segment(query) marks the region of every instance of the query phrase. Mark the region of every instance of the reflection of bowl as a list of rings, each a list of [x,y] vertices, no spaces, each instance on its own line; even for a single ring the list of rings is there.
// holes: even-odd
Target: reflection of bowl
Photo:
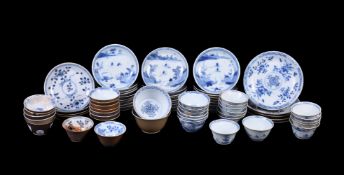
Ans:
[[[274,124],[272,120],[265,117],[254,115],[246,117],[242,120],[242,123],[245,128],[246,132],[252,141],[263,141],[269,134],[271,130],[274,126]]]
[[[67,119],[62,123],[62,127],[66,130],[68,136],[72,142],[80,142],[85,137],[89,130],[93,127],[94,123],[91,119],[86,117],[80,116],[75,116],[77,117],[72,117]]]
[[[24,108],[30,112],[37,112],[39,113],[44,112],[48,112],[54,109],[55,107],[55,105],[51,97],[47,95],[43,95],[37,94],[39,95],[34,95],[27,97],[24,101]]]
[[[137,115],[133,109],[132,113],[135,118],[137,124],[142,131],[143,132],[148,134],[152,134],[159,133],[161,129],[163,129],[167,121],[170,114],[170,113],[164,117],[163,118],[153,119],[142,118]]]
[[[126,126],[123,124],[119,122],[111,121],[105,121],[107,122],[102,122],[98,124],[94,127],[94,130],[98,137],[98,138],[102,145],[107,147],[110,146],[114,146],[119,143],[123,135],[126,131]]]
[[[142,118],[153,119],[157,119],[165,117],[170,113],[171,109],[172,106],[170,97],[167,92],[157,87],[153,86],[145,86],[141,88],[135,93],[135,95],[133,101],[133,106],[135,111],[138,116]]]
[[[225,119],[219,119],[212,121],[209,125],[209,127],[212,132],[213,137],[216,143],[222,145],[226,145],[231,144],[235,137],[237,132],[240,130],[240,127],[238,123],[234,121]]]

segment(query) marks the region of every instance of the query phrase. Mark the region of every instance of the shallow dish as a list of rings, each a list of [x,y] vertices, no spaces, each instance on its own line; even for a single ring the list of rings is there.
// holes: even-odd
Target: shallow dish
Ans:
[[[104,47],[99,50],[96,54],[93,60],[92,65],[92,73],[94,77],[98,84],[99,84],[103,87],[114,88],[121,90],[126,89],[133,85],[137,78],[139,70],[139,64],[137,59],[134,53],[130,49],[125,46],[117,44],[112,44]]]
[[[200,88],[208,93],[213,94],[219,94],[223,91],[228,89],[232,89],[237,83],[239,79],[240,75],[240,66],[238,61],[236,57],[233,53],[226,49],[217,47],[207,49],[199,54],[194,63],[193,70],[193,76],[197,84]]]
[[[177,90],[181,88],[185,83],[188,77],[189,71],[187,60],[185,58],[180,52],[175,49],[167,47],[163,47],[154,50],[147,55],[142,64],[141,74],[143,80],[146,85],[150,85],[157,86],[168,92],[172,92]]]

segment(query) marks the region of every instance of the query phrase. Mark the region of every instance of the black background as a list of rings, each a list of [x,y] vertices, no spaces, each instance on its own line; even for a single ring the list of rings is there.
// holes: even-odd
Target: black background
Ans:
[[[336,116],[330,116],[330,103],[326,102],[325,88],[328,88],[324,75],[325,70],[331,69],[325,61],[333,58],[325,58],[323,49],[326,45],[325,40],[333,38],[331,34],[323,31],[316,26],[327,24],[326,20],[319,19],[315,14],[293,17],[288,14],[280,16],[272,16],[269,12],[263,15],[255,13],[245,16],[239,13],[232,15],[220,10],[213,15],[197,12],[175,17],[171,15],[155,17],[155,13],[139,19],[140,13],[130,17],[122,13],[107,13],[97,19],[93,14],[69,16],[60,12],[49,18],[45,18],[46,11],[40,14],[24,16],[20,19],[21,23],[17,28],[18,43],[13,43],[14,53],[19,60],[10,60],[19,65],[18,69],[23,77],[20,82],[20,88],[16,92],[16,97],[11,104],[15,111],[10,117],[14,120],[12,137],[17,153],[22,156],[28,156],[32,162],[47,156],[49,160],[63,158],[68,162],[77,159],[81,161],[91,161],[95,158],[109,159],[116,163],[124,161],[145,163],[150,161],[161,162],[175,158],[186,164],[198,162],[205,163],[226,163],[239,161],[246,162],[263,162],[274,163],[280,166],[287,166],[281,161],[293,158],[307,159],[315,167],[319,162],[319,158],[330,153],[321,149],[323,145],[327,145],[335,141],[330,122]],[[172,47],[180,51],[188,60],[190,73],[187,83],[188,89],[192,90],[194,82],[192,75],[192,66],[198,54],[209,47],[223,47],[233,52],[239,60],[241,67],[241,76],[238,83],[239,89],[243,91],[242,76],[246,66],[253,57],[262,52],[272,50],[282,51],[292,56],[301,65],[304,75],[304,87],[299,100],[304,101],[311,101],[320,105],[323,109],[323,117],[321,125],[310,140],[298,140],[293,134],[289,123],[281,124],[276,124],[266,140],[258,143],[250,140],[242,127],[231,145],[223,146],[217,145],[214,141],[208,126],[209,121],[219,118],[214,114],[210,114],[209,118],[203,128],[198,133],[186,133],[181,127],[175,113],[172,113],[166,126],[159,134],[148,135],[141,132],[130,113],[122,113],[118,121],[123,122],[127,127],[127,131],[119,145],[112,148],[103,148],[92,129],[81,143],[71,143],[61,125],[61,120],[56,119],[49,135],[40,137],[33,135],[28,129],[22,116],[23,100],[29,95],[44,93],[43,88],[44,80],[47,74],[55,65],[65,62],[72,62],[84,65],[91,73],[91,63],[96,52],[106,44],[122,44],[130,48],[136,55],[140,64],[149,52],[159,47]],[[209,155],[229,159],[224,162],[214,159],[205,158]],[[137,81],[143,85],[141,75]],[[119,157],[124,159],[115,159]]]

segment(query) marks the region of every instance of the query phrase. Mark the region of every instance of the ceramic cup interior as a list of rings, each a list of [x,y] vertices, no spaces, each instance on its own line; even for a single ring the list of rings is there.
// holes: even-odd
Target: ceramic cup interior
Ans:
[[[188,92],[183,92],[183,93],[179,95],[179,102],[187,106],[194,107],[203,107],[208,106],[210,102],[210,97],[205,94],[200,92],[194,91],[186,91]]]
[[[236,104],[237,103],[247,103],[249,98],[248,97],[245,93],[235,90],[225,90],[227,91],[222,92],[220,96],[222,100],[223,99],[225,101]]]
[[[240,127],[238,123],[230,120],[222,119],[218,119],[213,121],[209,124],[210,129],[214,132],[218,134],[227,135],[234,134],[239,131]]]
[[[91,91],[89,95],[91,98],[96,100],[103,101],[112,100],[120,96],[120,92],[118,90],[110,88],[98,87],[100,88],[97,88]]]
[[[111,121],[105,121],[107,122],[102,122],[96,125],[94,128],[95,133],[101,136],[106,137],[114,137],[119,136],[125,133],[126,131],[126,126],[123,124],[119,122]]]
[[[300,102],[296,103],[292,106],[291,111],[293,113],[300,116],[315,116],[321,113],[321,109],[320,106],[314,103],[310,102]]]
[[[43,112],[51,110],[55,108],[55,105],[52,98],[50,96],[46,95],[42,95],[38,94],[39,95],[34,95],[27,97],[24,101],[24,107],[29,110],[31,111],[38,112]]]
[[[142,118],[152,119],[156,119],[164,117],[170,112],[172,106],[170,97],[167,92],[157,87],[153,86],[147,86],[140,88],[136,93],[133,100],[133,104],[135,112]]]
[[[88,130],[93,127],[94,123],[91,119],[86,117],[80,116],[75,116],[77,117],[72,117],[65,120],[64,121],[62,124],[63,128],[70,131],[75,132],[82,132]]]
[[[264,131],[271,130],[273,128],[274,124],[272,120],[262,116],[258,116],[254,115],[253,116],[249,116],[244,118],[242,122],[243,126],[251,130],[258,131]]]

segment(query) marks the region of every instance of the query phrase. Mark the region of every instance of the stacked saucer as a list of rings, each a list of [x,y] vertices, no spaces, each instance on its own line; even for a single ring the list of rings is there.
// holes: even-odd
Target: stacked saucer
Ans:
[[[24,107],[23,112],[24,118],[29,128],[35,136],[36,135],[40,136],[42,135],[46,135],[48,131],[51,127],[55,118],[56,110],[55,105],[51,97],[46,95],[34,95],[27,97],[24,101]]]
[[[169,92],[168,94],[170,95],[172,103],[172,111],[176,111],[177,110],[178,102],[178,97],[179,95],[187,90],[187,86],[183,86],[183,87],[177,90],[178,91]]]
[[[291,106],[278,110],[269,110],[263,109],[255,105],[250,101],[248,103],[248,107],[249,111],[248,111],[250,115],[260,115],[270,119],[275,123],[285,123],[289,121],[290,113]],[[298,102],[299,100],[295,101]]]
[[[248,101],[248,97],[245,93],[235,90],[226,90],[221,93],[219,97],[217,112],[220,118],[228,119],[233,120],[237,122],[238,121],[246,115],[247,111]]]
[[[317,127],[319,127],[322,115],[321,112],[321,107],[318,105],[314,103],[310,102],[299,102],[294,104],[291,108],[291,112],[289,121],[290,121],[294,135],[299,139],[308,139],[312,137]]]
[[[261,115],[269,118],[275,122],[284,122],[288,121],[291,106],[297,101],[302,90],[304,81],[302,69],[296,61],[292,57],[285,53],[277,51],[268,51],[260,54],[253,58],[245,69],[243,80],[245,92],[249,97],[249,104],[248,106],[252,114]]]
[[[189,70],[188,64],[186,58],[177,50],[172,48],[166,47],[161,47],[163,48],[158,48],[149,53],[144,60],[142,66],[141,72],[143,81],[147,85],[156,86],[160,88],[169,93],[172,103],[172,110],[176,110],[178,102],[178,95],[187,90],[185,84],[188,78]]]
[[[88,113],[89,99],[88,95],[90,91],[94,89],[94,81],[91,74],[89,73],[87,69],[80,65],[75,63],[63,63],[58,65],[51,69],[46,78],[44,84],[44,91],[46,95],[50,95],[54,100],[56,107],[57,112],[57,116],[62,117],[71,117],[75,116],[84,115]]]
[[[208,117],[210,100],[209,96],[203,93],[195,91],[186,91],[179,95],[178,100],[177,116],[178,116],[180,122],[183,128],[186,132],[195,132],[202,128],[205,122]]]
[[[89,114],[93,119],[100,121],[105,121],[117,119],[120,115],[120,93],[117,89],[99,87],[91,91],[89,95],[90,99]]]
[[[126,89],[119,90],[120,94],[120,111],[127,111],[132,110],[133,106],[133,100],[135,93],[136,92],[138,88],[138,84],[136,82],[135,84]]]

